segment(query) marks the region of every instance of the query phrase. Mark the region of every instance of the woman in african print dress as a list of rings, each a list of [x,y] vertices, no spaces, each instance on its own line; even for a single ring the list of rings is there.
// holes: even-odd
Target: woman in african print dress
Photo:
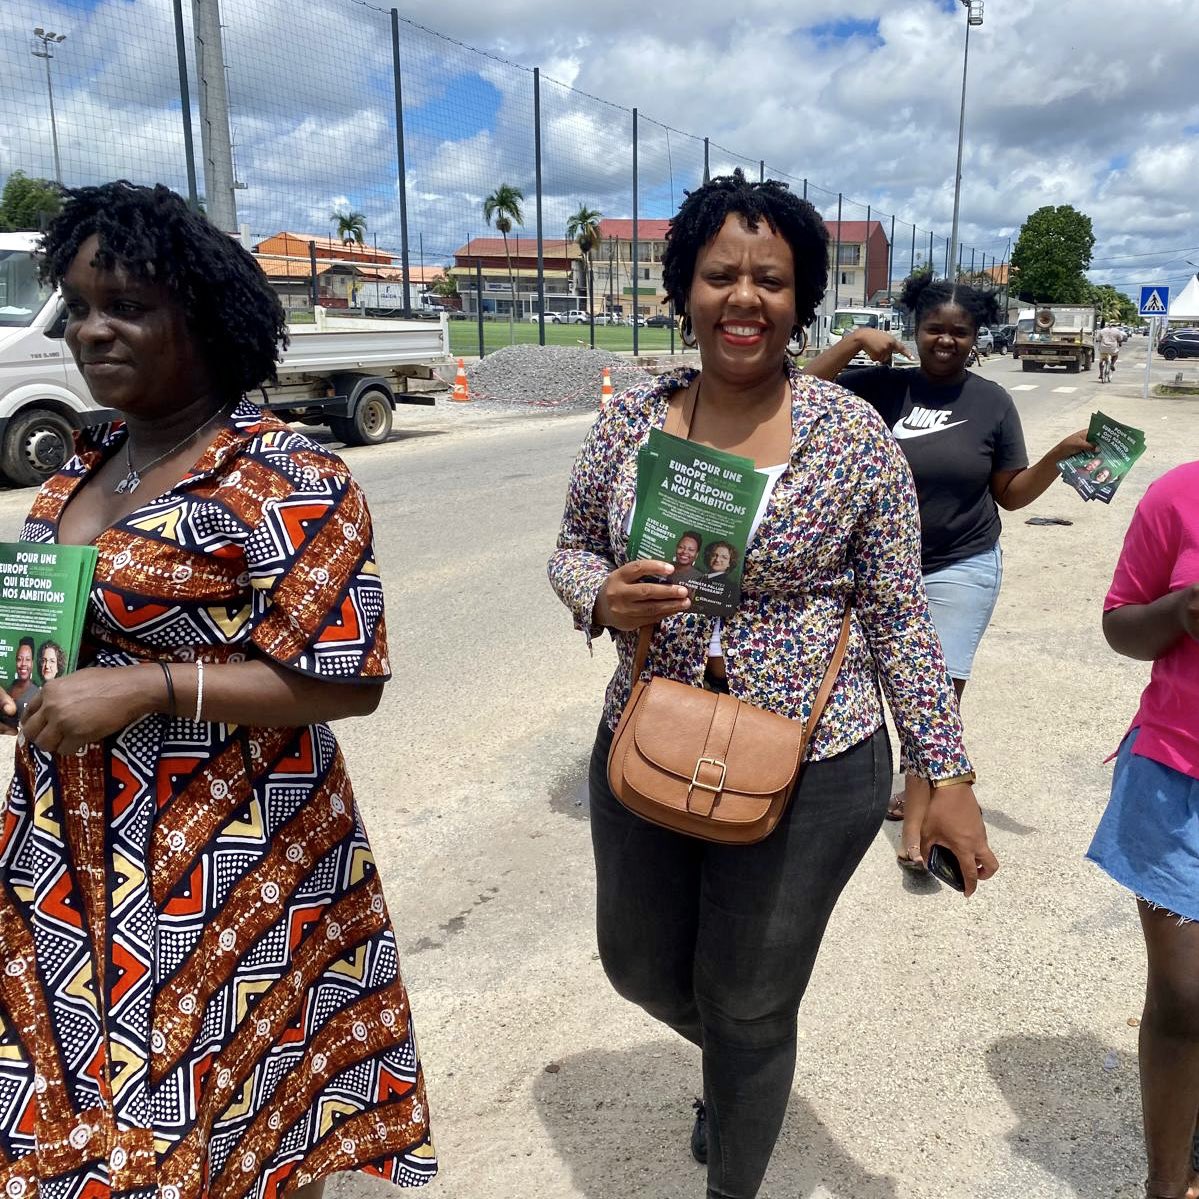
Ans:
[[[45,272],[67,302],[66,340],[97,401],[125,419],[83,432],[77,456],[40,490],[22,535],[29,542],[95,543],[99,556],[80,671],[48,683],[25,712],[0,844],[0,1187],[13,1199],[129,1194],[166,1199],[264,1199],[301,1190],[311,1199],[329,1173],[357,1168],[414,1187],[435,1174],[424,1084],[383,892],[329,720],[372,712],[389,675],[380,584],[364,497],[340,460],[238,396],[270,377],[285,329],[282,308],[250,255],[166,190],[118,183],[72,191],[45,238]]]

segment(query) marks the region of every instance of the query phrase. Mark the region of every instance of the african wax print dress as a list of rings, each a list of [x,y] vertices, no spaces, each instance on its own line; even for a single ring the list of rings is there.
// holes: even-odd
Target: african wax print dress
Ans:
[[[336,1171],[362,1169],[405,1186],[420,1186],[435,1174],[424,1084],[384,895],[336,740],[328,727],[258,728],[194,721],[154,714],[69,757],[49,756],[21,740],[0,836],[0,1190],[7,1199],[100,1199],[113,1193],[156,1199],[267,1199]],[[228,663],[256,655],[329,684],[388,677],[381,587],[364,498],[342,461],[244,401],[186,479],[101,534],[83,660],[101,669],[149,661]],[[79,453],[37,496],[22,539],[50,543],[70,495],[125,439],[119,424],[81,434]]]

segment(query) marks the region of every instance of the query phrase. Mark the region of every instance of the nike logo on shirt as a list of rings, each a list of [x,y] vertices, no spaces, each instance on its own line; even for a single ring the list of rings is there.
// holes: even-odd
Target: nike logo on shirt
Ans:
[[[892,432],[897,439],[910,439],[936,433],[967,423],[966,420],[951,421],[952,412],[936,409],[925,409],[915,405],[910,413],[895,423]]]

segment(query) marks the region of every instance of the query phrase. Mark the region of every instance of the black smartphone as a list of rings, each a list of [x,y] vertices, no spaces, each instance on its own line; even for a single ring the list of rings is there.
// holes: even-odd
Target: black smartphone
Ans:
[[[960,864],[956,856],[947,848],[935,843],[930,849],[927,864],[928,871],[940,881],[960,892],[965,892],[965,883]]]

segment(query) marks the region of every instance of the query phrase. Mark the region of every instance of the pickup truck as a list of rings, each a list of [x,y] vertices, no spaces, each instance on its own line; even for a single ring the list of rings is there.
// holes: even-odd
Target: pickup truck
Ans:
[[[327,425],[338,439],[349,445],[377,444],[389,438],[396,404],[434,404],[432,396],[407,393],[408,378],[431,378],[433,366],[448,361],[449,340],[445,314],[436,321],[332,317],[318,306],[313,324],[289,326],[290,343],[278,368],[279,384],[248,397],[288,421]],[[0,475],[21,486],[37,485],[60,468],[73,452],[74,429],[115,419],[118,414],[97,406],[63,341],[66,313],[58,296],[38,281],[35,256],[37,234],[0,234]]]
[[[1033,309],[1020,311],[1012,350],[1013,358],[1020,360],[1022,371],[1041,371],[1047,366],[1063,365],[1070,374],[1091,369],[1094,358],[1095,309],[1080,305],[1041,305]]]

